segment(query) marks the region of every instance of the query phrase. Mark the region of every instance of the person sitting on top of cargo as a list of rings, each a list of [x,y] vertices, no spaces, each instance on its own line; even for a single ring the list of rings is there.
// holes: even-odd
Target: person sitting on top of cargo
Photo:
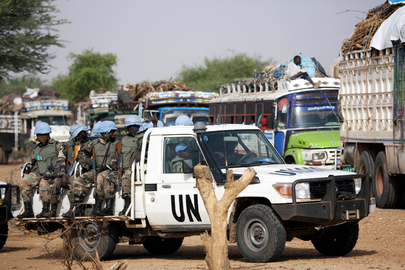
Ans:
[[[124,200],[124,206],[123,210],[118,215],[125,215],[131,202],[131,167],[133,162],[138,162],[140,159],[140,155],[142,143],[144,132],[140,132],[139,129],[142,125],[142,121],[140,117],[136,115],[131,115],[126,117],[124,125],[129,133],[121,140],[122,144],[123,166],[122,179],[121,183],[122,189],[122,197]]]
[[[58,155],[58,151],[60,143],[50,138],[50,134],[52,131],[48,123],[40,122],[35,125],[34,133],[37,137],[36,144],[33,149],[31,161],[32,168],[24,167],[24,176],[21,180],[22,187],[21,192],[25,209],[24,213],[17,216],[17,218],[33,218],[34,216],[32,204],[33,194],[33,190],[39,183],[39,190],[40,198],[43,203],[42,212],[35,217],[39,218],[46,217],[49,211],[50,205],[50,187],[55,178],[54,169],[55,168]]]
[[[309,76],[307,72],[306,71],[301,69],[301,57],[297,55],[296,55],[293,60],[295,60],[288,64],[286,72],[286,76],[290,79],[295,79],[300,78],[304,79],[308,81],[313,85],[314,89],[316,89],[320,86],[321,82],[322,81],[319,81],[315,84]]]
[[[175,126],[190,126],[194,125],[193,121],[187,116],[185,115],[181,115],[177,117],[175,121]]]
[[[190,157],[189,148],[185,143],[179,143],[175,148],[176,156],[172,159],[171,164],[171,172],[174,173],[179,173],[183,172],[182,161],[183,160]]]
[[[61,183],[55,181],[52,187],[51,192],[51,209],[50,213],[52,216],[56,216],[56,210],[61,186],[68,189],[67,194],[70,204],[70,208],[68,212],[61,215],[64,217],[73,217],[74,199],[73,193],[74,177],[73,173],[74,171],[74,166],[76,165],[78,152],[84,145],[87,139],[89,129],[83,124],[76,124],[71,127],[69,131],[70,135],[69,141],[62,144],[59,150],[56,168],[59,176],[61,177]]]

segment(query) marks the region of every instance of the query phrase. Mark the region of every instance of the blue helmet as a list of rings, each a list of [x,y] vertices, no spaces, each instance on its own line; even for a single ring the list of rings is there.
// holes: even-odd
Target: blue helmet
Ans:
[[[76,124],[72,126],[69,131],[70,135],[69,140],[70,140],[74,138],[82,131],[87,131],[91,129],[87,128],[84,124]]]
[[[112,121],[103,121],[100,126],[99,128],[99,132],[101,133],[105,133],[108,134],[113,130],[117,130],[115,123]]]
[[[141,126],[142,124],[142,119],[137,115],[130,115],[125,118],[125,123],[124,125],[125,127],[135,125]]]
[[[35,125],[34,134],[48,134],[52,132],[51,128],[50,128],[49,124],[48,124],[45,122],[39,122]]]
[[[153,123],[151,122],[147,123],[142,124],[141,128],[139,130],[140,132],[146,130],[150,128],[153,128]],[[157,125],[157,127],[163,127],[164,125],[162,121],[158,120]]]
[[[98,122],[95,124],[94,125],[92,129],[93,133],[92,131],[92,136],[100,136],[100,132],[99,130],[102,122],[98,121],[100,122]]]
[[[176,145],[175,150],[176,153],[180,151],[182,151],[188,148],[188,146],[184,143],[178,143],[180,144]]]
[[[193,125],[193,124],[192,120],[187,116],[185,115],[181,115],[177,117],[175,121],[175,126],[188,126]]]

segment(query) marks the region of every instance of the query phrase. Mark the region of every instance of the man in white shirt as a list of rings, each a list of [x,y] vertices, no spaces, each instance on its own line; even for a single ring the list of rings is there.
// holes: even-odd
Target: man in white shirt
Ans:
[[[315,84],[309,76],[307,72],[304,70],[302,70],[300,65],[301,63],[301,57],[297,55],[297,56],[294,57],[294,62],[290,62],[287,67],[286,74],[287,77],[291,79],[295,79],[300,78],[307,80],[313,85],[314,89],[316,89],[320,86],[321,82],[322,81],[319,81]]]

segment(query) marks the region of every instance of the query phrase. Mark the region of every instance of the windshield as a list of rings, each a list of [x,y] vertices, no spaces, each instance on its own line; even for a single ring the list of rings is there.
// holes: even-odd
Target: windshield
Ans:
[[[39,122],[43,122],[47,123],[52,126],[53,125],[66,125],[70,126],[71,124],[69,117],[65,116],[40,116],[36,119],[35,123],[36,122],[35,124]]]
[[[184,110],[179,109],[179,110],[162,111],[162,121],[165,125],[166,126],[173,126],[175,123],[176,118],[181,115],[186,115],[194,122],[192,123],[200,122],[204,122],[204,124],[207,124],[209,120],[209,112],[207,109],[206,111],[202,110]]]
[[[320,105],[316,106],[294,107],[292,111],[291,126],[293,128],[319,127],[326,126],[339,126],[339,122],[337,118],[336,111],[336,106],[325,105],[319,106]]]
[[[209,148],[220,168],[225,168],[266,165],[269,164],[280,164],[284,163],[268,140],[261,131],[225,131],[223,132],[217,132],[207,133],[204,138]]]

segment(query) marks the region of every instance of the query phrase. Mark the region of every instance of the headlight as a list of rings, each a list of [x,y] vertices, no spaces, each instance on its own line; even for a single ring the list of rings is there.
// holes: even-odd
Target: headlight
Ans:
[[[325,161],[327,157],[327,156],[326,152],[321,152],[319,153],[313,153],[312,156],[312,160],[315,161]]]
[[[310,192],[309,183],[298,183],[295,187],[296,194],[296,198],[299,199],[310,199]]]
[[[360,190],[361,192],[362,179],[360,178],[356,178],[352,180],[354,180],[355,187],[355,191],[356,195],[359,194]]]

